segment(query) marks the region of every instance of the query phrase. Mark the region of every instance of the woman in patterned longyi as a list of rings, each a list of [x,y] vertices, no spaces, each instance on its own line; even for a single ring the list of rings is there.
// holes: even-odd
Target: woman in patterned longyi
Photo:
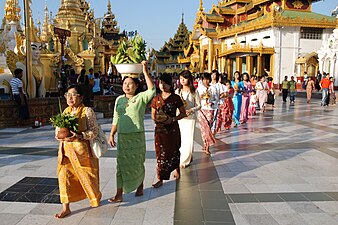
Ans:
[[[71,213],[70,206],[70,202],[76,202],[88,198],[90,202],[91,207],[97,207],[99,206],[102,195],[99,188],[99,163],[98,159],[94,157],[91,151],[90,140],[93,140],[98,134],[98,125],[94,111],[89,107],[85,107],[83,103],[83,96],[81,87],[78,85],[71,85],[68,89],[65,95],[68,106],[63,112],[78,116],[78,133],[72,132],[73,135],[64,139],[57,139],[60,141],[58,155],[58,166],[57,173],[59,185],[60,198],[63,208],[61,212],[55,215],[56,218],[63,218]],[[57,138],[59,130],[58,127],[55,132]]]
[[[163,185],[163,180],[169,180],[171,172],[175,170],[175,174],[174,176],[177,180],[180,176],[180,154],[179,150],[181,145],[180,129],[177,121],[185,117],[186,113],[183,103],[179,95],[174,94],[174,91],[172,85],[172,80],[171,76],[167,74],[163,74],[159,79],[160,81],[159,86],[161,93],[153,98],[151,105],[152,109],[152,119],[156,122],[155,133],[155,144],[157,163],[157,182],[153,184],[154,189]],[[176,114],[178,109],[180,113],[177,117]]]

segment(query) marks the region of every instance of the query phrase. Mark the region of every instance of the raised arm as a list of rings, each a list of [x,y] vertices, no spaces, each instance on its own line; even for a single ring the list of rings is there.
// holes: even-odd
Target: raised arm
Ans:
[[[145,79],[147,86],[148,90],[152,89],[154,86],[153,80],[152,79],[150,75],[149,74],[147,66],[147,61],[142,61],[143,68],[143,72],[145,77]]]

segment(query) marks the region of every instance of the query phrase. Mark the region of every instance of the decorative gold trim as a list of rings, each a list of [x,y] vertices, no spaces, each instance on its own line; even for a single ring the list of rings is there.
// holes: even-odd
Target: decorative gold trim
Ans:
[[[235,36],[236,34],[240,34],[258,30],[261,29],[273,27],[279,27],[286,26],[291,27],[293,26],[300,27],[298,26],[307,27],[334,28],[336,27],[336,21],[330,21],[325,18],[317,20],[315,19],[310,19],[298,17],[294,18],[287,17],[283,17],[281,12],[276,12],[274,11],[254,21],[250,21],[246,23],[239,26],[233,26],[226,29],[221,29],[216,38],[225,38]]]

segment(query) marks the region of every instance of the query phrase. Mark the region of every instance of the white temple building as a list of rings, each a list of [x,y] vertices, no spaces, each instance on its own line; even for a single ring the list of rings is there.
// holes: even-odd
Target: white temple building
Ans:
[[[330,34],[328,38],[323,40],[323,42],[322,46],[318,52],[319,68],[320,73],[326,72],[324,73],[329,73],[331,77],[334,77],[335,81],[335,86],[338,86],[338,60],[337,62],[338,54],[338,4],[335,10],[333,10],[332,15],[336,16],[337,20],[337,25],[336,29],[334,29],[332,34]]]

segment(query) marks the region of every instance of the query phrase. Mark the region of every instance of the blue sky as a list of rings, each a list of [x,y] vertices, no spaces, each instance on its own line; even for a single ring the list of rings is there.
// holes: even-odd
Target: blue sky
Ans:
[[[115,15],[121,30],[133,31],[136,30],[140,33],[147,42],[149,47],[157,50],[163,46],[165,41],[174,36],[182,18],[182,11],[184,14],[184,20],[189,30],[192,30],[194,25],[196,12],[199,7],[199,0],[148,0],[144,1],[130,0],[111,0],[112,10]],[[313,11],[319,13],[326,15],[331,15],[332,10],[338,5],[337,0],[327,0],[323,1],[320,1],[313,4]],[[45,0],[33,0],[32,6],[34,22],[39,20],[43,21]],[[108,0],[90,0],[91,8],[93,8],[95,13],[95,17],[102,17],[107,10],[107,4]],[[50,11],[55,15],[58,9],[61,0],[48,0],[46,1]],[[217,0],[211,1],[203,1],[203,5],[206,11],[210,10],[213,4],[217,4]],[[0,0],[0,21],[2,20],[4,12],[4,7],[6,0]],[[19,0],[20,4],[22,5],[23,0]]]

